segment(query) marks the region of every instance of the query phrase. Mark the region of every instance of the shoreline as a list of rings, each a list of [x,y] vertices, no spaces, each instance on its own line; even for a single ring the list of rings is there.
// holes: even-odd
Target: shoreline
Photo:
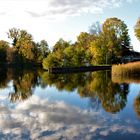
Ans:
[[[63,73],[61,74],[65,73],[69,73],[84,72],[90,72],[94,71],[107,70],[111,70],[112,66],[82,66],[80,67],[67,67],[53,68],[49,68],[48,71],[49,73],[56,74]]]

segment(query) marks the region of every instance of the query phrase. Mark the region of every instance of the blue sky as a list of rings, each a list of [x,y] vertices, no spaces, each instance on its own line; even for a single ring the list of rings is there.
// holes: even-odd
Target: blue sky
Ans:
[[[140,10],[139,6],[140,4],[140,0],[80,0],[25,0],[0,0],[0,20],[1,18],[0,27],[0,39],[7,40],[7,36],[6,32],[8,32],[9,28],[14,27],[27,30],[28,32],[32,34],[35,41],[39,41],[43,39],[47,40],[49,45],[52,46],[59,38],[63,38],[68,41],[75,41],[77,36],[83,31],[88,31],[89,26],[93,23],[97,21],[103,23],[107,18],[114,17],[118,17],[126,23],[128,27],[132,45],[133,45],[135,50],[140,51],[140,43],[134,35],[134,26],[137,20],[140,16]]]

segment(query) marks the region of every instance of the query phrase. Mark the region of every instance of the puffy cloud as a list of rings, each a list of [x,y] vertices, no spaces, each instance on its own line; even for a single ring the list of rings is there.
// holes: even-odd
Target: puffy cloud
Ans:
[[[29,14],[34,17],[50,16],[53,17],[63,17],[79,15],[85,13],[91,13],[95,14],[98,13],[102,13],[105,8],[112,8],[121,6],[124,3],[131,3],[137,0],[80,0],[82,1],[76,0],[50,0],[44,1],[42,0],[38,6],[39,7],[43,5],[42,4],[44,5],[44,10],[43,8],[41,13],[41,11],[39,11],[39,8],[37,8],[38,10],[32,11],[30,9],[26,12]]]
[[[139,128],[134,127],[136,122],[126,121],[120,122],[119,117],[115,116],[107,116],[101,112],[96,112],[92,111],[88,112],[86,109],[82,109],[78,107],[71,106],[61,101],[57,101],[53,102],[46,99],[41,99],[37,96],[33,95],[30,99],[24,102],[18,104],[13,108],[2,105],[0,107],[1,112],[0,113],[0,123],[1,129],[0,134],[1,138],[12,139],[49,139],[74,139],[78,139],[85,140],[91,139],[106,138],[110,139],[110,138],[115,132],[122,136],[125,134],[130,135],[134,134],[140,136]]]
[[[100,13],[102,12],[104,8],[109,7],[117,7],[121,4],[121,0],[81,0],[83,1],[75,0],[48,0],[46,4],[45,2],[44,5],[46,5],[45,9],[41,12],[40,11],[36,12],[37,10],[34,11],[32,8],[32,12],[29,8],[28,12],[27,10],[28,14],[29,14],[34,17],[50,16],[53,17],[63,17],[79,15],[83,13]],[[43,0],[42,3],[44,2]],[[41,7],[41,4],[40,5]]]

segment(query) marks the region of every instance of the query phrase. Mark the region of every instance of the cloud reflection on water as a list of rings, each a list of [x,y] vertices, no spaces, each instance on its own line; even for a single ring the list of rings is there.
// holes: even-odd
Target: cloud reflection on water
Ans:
[[[115,134],[119,134],[118,136],[122,137],[127,136],[127,138],[131,138],[133,135],[140,136],[139,127],[134,126],[139,122],[135,121],[134,122],[127,120],[121,120],[117,114],[113,115],[109,114],[110,115],[105,115],[102,111],[96,112],[98,111],[90,111],[90,112],[86,109],[82,109],[78,107],[69,105],[64,102],[60,101],[51,101],[47,99],[40,99],[38,96],[34,95],[29,99],[16,105],[15,108],[9,108],[8,106],[1,104],[0,107],[1,112],[0,113],[0,138],[13,139],[49,139],[53,140],[54,139],[65,139],[74,140],[81,139],[79,140],[97,139],[101,138],[106,139],[114,138]]]

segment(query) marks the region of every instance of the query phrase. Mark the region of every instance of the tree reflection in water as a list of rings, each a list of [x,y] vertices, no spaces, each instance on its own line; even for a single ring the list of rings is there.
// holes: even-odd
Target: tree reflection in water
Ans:
[[[3,88],[7,86],[8,82],[12,80],[13,82],[13,89],[15,90],[10,93],[9,94],[9,98],[11,102],[18,102],[23,101],[29,98],[34,92],[34,88],[39,85],[43,88],[47,87],[48,86],[54,86],[59,90],[65,90],[69,92],[76,90],[79,95],[83,98],[87,97],[91,100],[89,100],[89,104],[91,108],[96,110],[100,109],[101,105],[103,107],[105,111],[109,112],[114,113],[118,112],[125,107],[127,100],[127,96],[129,87],[128,84],[121,84],[113,83],[111,80],[110,71],[106,72],[103,71],[90,73],[86,73],[64,74],[50,74],[47,72],[39,71],[15,70],[17,69],[8,70],[4,71],[5,73],[6,74],[2,74],[3,78],[0,78],[0,88]]]
[[[135,97],[134,104],[134,109],[138,117],[140,118],[140,92],[136,98]]]
[[[79,90],[80,95],[82,95],[86,94],[85,96],[89,95],[89,97],[96,98],[98,98],[99,99],[101,103],[103,108],[108,112],[114,113],[118,112],[125,107],[127,100],[128,89],[128,85],[124,84],[120,85],[119,84],[115,84],[111,81],[110,76],[109,77],[110,71],[109,73],[99,72],[94,72],[92,75],[92,79],[90,83],[87,85],[88,87],[89,88],[85,87],[84,88]],[[86,93],[85,92],[85,88],[88,89]]]
[[[33,73],[31,72],[27,73],[23,73],[23,75],[19,77],[18,78],[13,80],[13,82],[14,92],[13,92],[9,94],[9,99],[10,97],[11,102],[22,101],[27,99],[32,95],[32,91],[36,82],[36,79]]]
[[[38,82],[37,81],[37,73],[32,71],[17,69],[18,70],[14,69],[8,69],[7,71],[3,71],[2,75],[3,74],[6,73],[7,77],[6,75],[2,82],[1,80],[0,83],[3,83],[4,82],[5,87],[0,87],[2,88],[6,88],[9,82],[12,81],[13,81],[13,89],[15,90],[9,93],[9,98],[11,102],[23,101],[29,98],[33,93],[33,91]]]
[[[79,95],[84,98],[85,97],[89,97],[90,99],[90,103],[91,107],[95,109],[95,108],[98,109],[100,105],[98,104],[101,104],[105,111],[113,113],[119,112],[120,110],[124,108],[127,102],[127,97],[129,86],[126,84],[117,84],[112,82],[111,79],[110,72],[106,72],[101,71],[101,72],[86,73],[70,74],[48,74],[47,71],[44,75],[46,76],[44,83],[46,83],[50,86],[54,86],[59,90],[63,90],[72,91],[76,89]]]

